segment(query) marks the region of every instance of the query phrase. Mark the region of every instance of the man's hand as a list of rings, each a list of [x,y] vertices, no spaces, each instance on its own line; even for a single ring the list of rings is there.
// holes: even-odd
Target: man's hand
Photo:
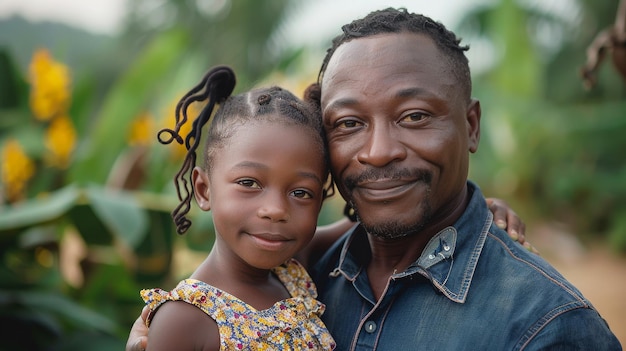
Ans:
[[[146,350],[148,337],[148,328],[145,323],[149,312],[149,307],[145,306],[142,311],[141,315],[137,318],[132,327],[128,338],[126,346],[125,351],[142,351]]]
[[[525,224],[513,209],[503,200],[495,198],[487,198],[486,200],[489,208],[494,215],[494,223],[500,228],[506,230],[509,235],[512,239],[517,241],[530,251],[535,253],[539,252],[530,243],[525,240]]]

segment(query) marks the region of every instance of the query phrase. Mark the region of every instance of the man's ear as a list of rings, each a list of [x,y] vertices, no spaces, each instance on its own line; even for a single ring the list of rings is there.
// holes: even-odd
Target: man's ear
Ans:
[[[192,178],[194,190],[194,195],[197,203],[200,208],[205,211],[210,211],[210,183],[208,174],[204,170],[199,167],[195,167],[192,172]]]
[[[469,105],[467,113],[468,132],[469,142],[468,144],[470,153],[475,153],[478,148],[480,137],[480,129],[481,109],[479,100],[472,99]]]
[[[303,97],[303,99],[305,102],[313,104],[314,106],[318,108],[320,107],[321,93],[321,88],[319,84],[317,83],[313,83],[308,86],[304,92]]]

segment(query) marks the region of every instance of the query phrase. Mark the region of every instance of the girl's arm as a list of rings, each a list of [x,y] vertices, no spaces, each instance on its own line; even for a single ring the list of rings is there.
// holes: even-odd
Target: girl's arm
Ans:
[[[303,249],[298,252],[295,257],[307,270],[327,251],[330,246],[340,238],[344,233],[357,224],[346,217],[345,217],[335,222],[322,226],[318,226],[311,242]]]
[[[197,350],[218,351],[220,347],[220,338],[218,328],[216,322],[198,308],[192,305],[182,301],[171,301],[163,304],[157,311],[151,321],[148,333],[148,339],[146,351],[175,350]]]

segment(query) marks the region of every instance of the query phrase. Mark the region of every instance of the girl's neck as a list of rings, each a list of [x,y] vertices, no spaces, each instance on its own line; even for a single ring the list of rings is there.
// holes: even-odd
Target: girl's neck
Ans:
[[[267,309],[279,301],[284,300],[290,297],[288,292],[282,283],[271,270],[252,267],[237,257],[235,258],[219,250],[215,247],[192,275],[191,278],[203,281],[238,298],[258,310]]]

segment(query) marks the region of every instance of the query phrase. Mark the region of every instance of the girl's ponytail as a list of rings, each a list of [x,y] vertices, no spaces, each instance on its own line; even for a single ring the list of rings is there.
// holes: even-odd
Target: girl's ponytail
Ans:
[[[172,216],[176,225],[178,234],[184,234],[192,223],[186,216],[190,209],[193,196],[193,187],[191,179],[191,173],[196,164],[196,151],[200,143],[203,127],[210,119],[216,104],[221,104],[231,95],[236,83],[236,78],[232,69],[226,66],[217,66],[206,73],[200,83],[194,87],[180,99],[176,107],[176,124],[173,130],[166,128],[160,130],[156,136],[161,144],[169,144],[175,141],[180,144],[184,144],[187,150],[182,166],[175,176],[174,181],[178,197],[181,202],[172,212]],[[192,103],[206,100],[208,102],[201,112],[193,121],[191,130],[184,140],[179,133],[181,127],[188,121],[187,112],[189,107]]]

